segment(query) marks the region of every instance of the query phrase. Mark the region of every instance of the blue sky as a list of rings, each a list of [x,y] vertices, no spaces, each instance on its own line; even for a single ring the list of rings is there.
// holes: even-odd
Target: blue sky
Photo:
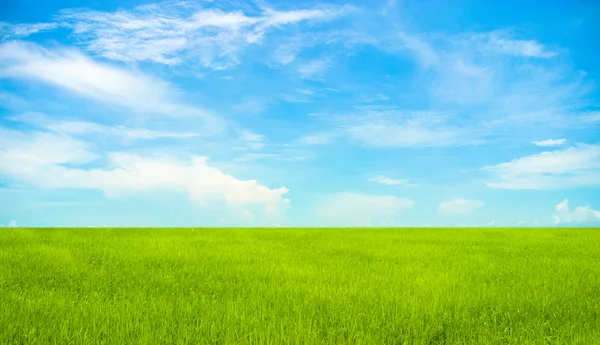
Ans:
[[[600,224],[600,39],[600,4],[596,1],[509,1],[486,3],[475,1],[224,1],[54,1],[10,0],[0,5],[0,224],[15,226],[571,226]]]

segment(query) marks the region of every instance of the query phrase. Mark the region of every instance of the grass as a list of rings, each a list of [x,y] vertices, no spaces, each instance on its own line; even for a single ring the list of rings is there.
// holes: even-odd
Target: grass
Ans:
[[[600,344],[600,229],[0,229],[0,344],[455,344]]]

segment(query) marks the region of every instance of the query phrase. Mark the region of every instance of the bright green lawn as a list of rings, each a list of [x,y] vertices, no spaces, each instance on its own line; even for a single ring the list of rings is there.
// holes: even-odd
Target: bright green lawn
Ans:
[[[600,229],[12,229],[0,229],[0,344],[448,344],[600,344]]]

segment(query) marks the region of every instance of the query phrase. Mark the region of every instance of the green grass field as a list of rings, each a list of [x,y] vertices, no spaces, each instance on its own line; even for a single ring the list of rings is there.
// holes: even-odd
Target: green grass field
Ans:
[[[600,229],[14,229],[0,229],[0,343],[5,344],[527,344],[600,344]]]

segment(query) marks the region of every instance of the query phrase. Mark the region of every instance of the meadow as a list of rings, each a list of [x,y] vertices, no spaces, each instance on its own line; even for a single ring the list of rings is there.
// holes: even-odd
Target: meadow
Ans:
[[[18,229],[0,228],[0,344],[456,344],[600,344],[600,229],[440,229],[205,229],[201,228],[147,229]]]

